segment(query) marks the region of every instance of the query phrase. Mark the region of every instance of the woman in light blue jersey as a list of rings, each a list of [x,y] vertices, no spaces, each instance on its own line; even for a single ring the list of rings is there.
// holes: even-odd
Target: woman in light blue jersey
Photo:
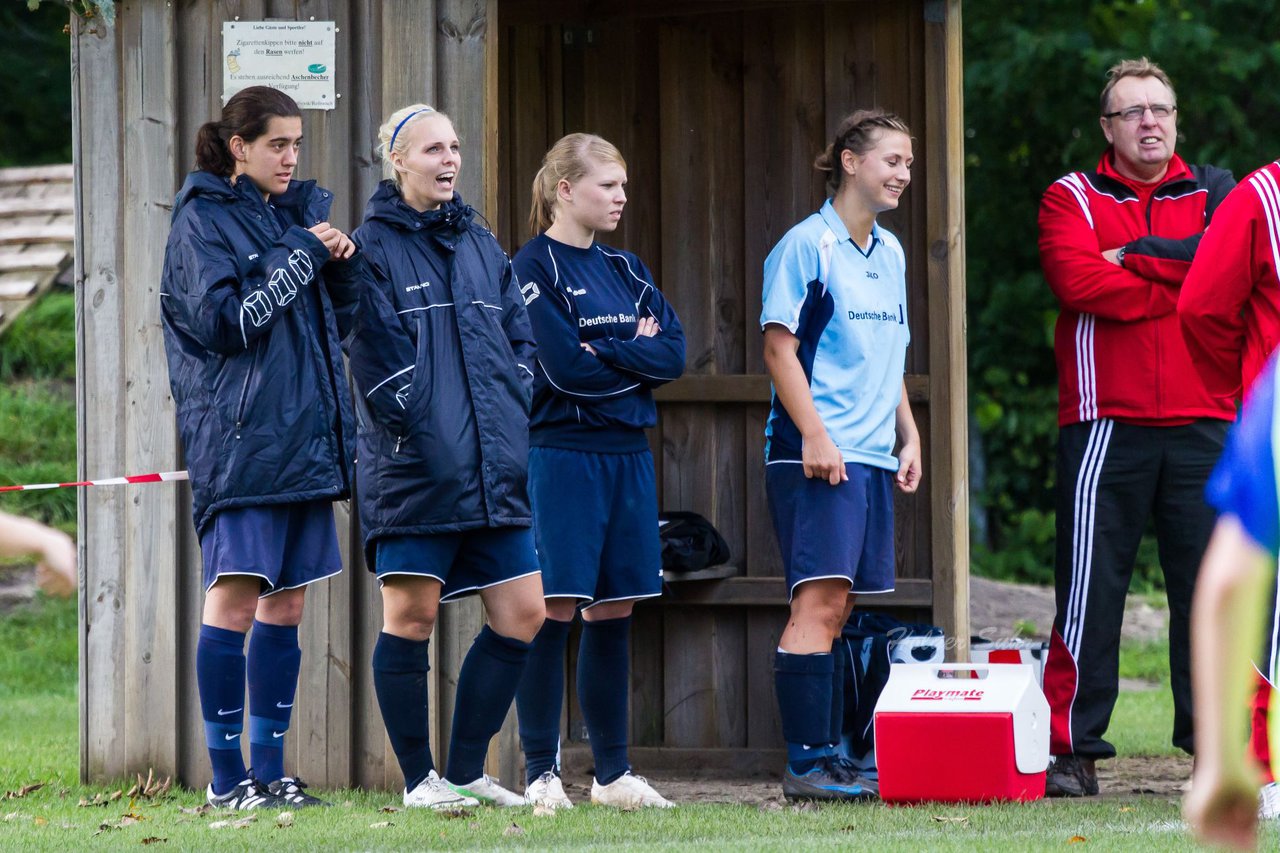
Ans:
[[[879,213],[896,208],[909,182],[913,155],[909,129],[898,117],[876,110],[855,112],[841,123],[833,143],[815,160],[815,168],[827,172],[832,198],[783,237],[765,260],[761,325],[765,338],[764,359],[775,389],[766,429],[766,491],[786,570],[791,612],[776,654],[775,678],[788,759],[782,791],[789,799],[854,799],[876,796],[876,789],[837,754],[842,718],[842,659],[833,647],[858,595],[890,592],[894,584],[893,486],[912,494],[922,478],[920,441],[904,386],[905,351],[910,338],[906,315],[905,257],[895,236],[875,223]]]

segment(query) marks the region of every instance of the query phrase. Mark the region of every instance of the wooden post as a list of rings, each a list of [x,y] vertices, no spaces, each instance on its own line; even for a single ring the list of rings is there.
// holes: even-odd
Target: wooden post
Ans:
[[[964,192],[962,54],[960,0],[925,0],[924,11],[926,24],[925,79],[927,123],[932,144],[925,177],[930,199],[927,214],[929,270],[928,294],[929,316],[931,439],[926,458],[927,472],[932,478],[933,521],[934,619],[957,644],[949,654],[951,660],[968,660],[969,631],[969,564],[967,452],[967,370],[965,320]]]

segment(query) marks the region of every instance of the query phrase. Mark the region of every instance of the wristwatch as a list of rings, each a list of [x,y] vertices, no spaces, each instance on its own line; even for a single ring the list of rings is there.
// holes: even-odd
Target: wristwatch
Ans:
[[[1126,253],[1126,246],[1122,246],[1117,250],[1116,257],[1116,262],[1119,266],[1124,267],[1124,260]]]

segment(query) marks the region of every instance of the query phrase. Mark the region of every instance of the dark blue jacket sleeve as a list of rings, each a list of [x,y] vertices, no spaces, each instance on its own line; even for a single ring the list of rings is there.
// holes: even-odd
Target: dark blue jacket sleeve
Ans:
[[[582,348],[578,331],[567,298],[557,290],[548,286],[538,285],[541,294],[526,305],[537,344],[538,362],[552,387],[560,394],[578,402],[589,403],[630,393],[642,385],[638,380],[619,371]]]
[[[536,353],[533,333],[525,300],[531,302],[539,296],[538,288],[531,286],[521,286],[509,260],[505,267],[501,286],[503,314],[503,327],[514,353],[517,366],[527,395],[531,399],[534,374],[533,369]]]
[[[685,338],[678,318],[674,310],[653,284],[647,284],[637,300],[637,318],[651,317],[657,321],[660,331],[655,337],[637,337],[630,340],[607,338],[591,342],[601,360],[636,378],[648,387],[654,388],[680,377],[685,369]],[[647,278],[649,273],[641,267]]]
[[[270,330],[296,300],[299,288],[312,285],[318,271],[329,259],[329,253],[317,236],[298,226],[291,226],[245,275],[236,270],[236,253],[206,216],[185,217],[171,243],[171,268],[167,277],[170,298],[174,300],[174,321],[188,334],[207,349],[227,356],[247,349],[250,343]]]
[[[404,427],[406,404],[412,389],[416,358],[416,348],[412,338],[397,312],[391,294],[391,280],[373,259],[365,256],[368,273],[367,286],[359,287],[357,300],[353,308],[351,330],[343,341],[343,347],[348,356],[352,375],[371,415],[393,433],[400,434]]]
[[[372,273],[367,261],[361,252],[357,251],[352,257],[344,261],[331,261],[322,268],[322,275],[332,303],[340,337],[344,339],[350,335],[358,318],[359,299],[362,289],[373,286]]]

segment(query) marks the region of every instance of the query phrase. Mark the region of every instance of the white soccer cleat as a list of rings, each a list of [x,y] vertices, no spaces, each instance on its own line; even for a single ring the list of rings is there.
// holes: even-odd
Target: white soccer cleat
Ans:
[[[474,798],[463,796],[456,792],[432,770],[427,777],[411,791],[406,790],[403,804],[407,807],[417,807],[435,809],[448,809],[479,806],[479,802]]]
[[[1260,820],[1274,820],[1280,818],[1280,783],[1273,782],[1265,785],[1260,789],[1258,816]]]
[[[444,781],[458,795],[478,801],[482,804],[503,807],[525,806],[524,798],[504,788],[493,777],[484,774],[479,778],[468,784],[460,785]]]
[[[674,804],[664,798],[653,789],[644,778],[628,771],[611,783],[604,785],[593,779],[591,798],[592,803],[624,809],[636,809],[645,807],[662,808],[673,808]]]
[[[561,779],[552,771],[547,771],[527,786],[524,798],[524,803],[536,806],[540,805],[548,809],[572,808],[573,804],[566,794]]]

